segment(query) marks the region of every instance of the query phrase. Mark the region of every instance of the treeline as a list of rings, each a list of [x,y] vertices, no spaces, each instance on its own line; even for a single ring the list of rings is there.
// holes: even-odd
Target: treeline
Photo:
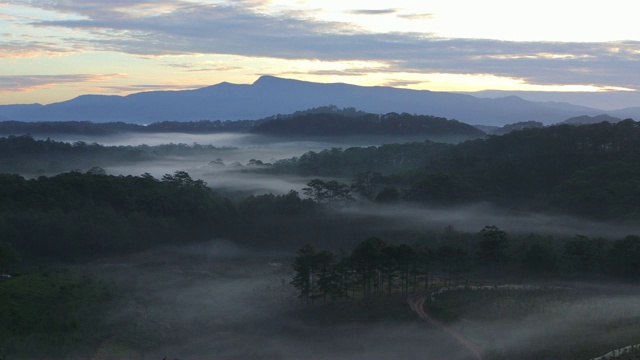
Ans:
[[[112,135],[120,133],[165,133],[172,132],[196,134],[200,134],[230,132],[247,132],[260,122],[259,120],[244,120],[230,121],[208,120],[186,122],[174,121],[166,121],[153,123],[146,125],[133,124],[121,122],[117,122],[95,123],[87,121],[46,121],[34,122],[4,121],[0,122],[0,134],[10,135],[35,134],[76,134],[100,136],[105,135]]]
[[[331,105],[294,112],[290,114],[279,114],[259,120],[238,120],[234,121],[206,120],[182,122],[178,121],[167,121],[157,122],[146,125],[133,124],[121,122],[112,122],[96,123],[88,121],[49,121],[27,122],[9,120],[0,122],[0,134],[9,135],[38,134],[72,134],[95,135],[112,135],[124,132],[152,133],[173,132],[198,134],[207,133],[234,132],[247,132],[259,123],[279,118],[294,117],[309,114],[327,113],[353,117],[367,115],[367,113],[353,108],[340,109],[335,106]]]
[[[351,177],[359,173],[367,172],[378,173],[385,175],[400,174],[422,167],[425,163],[434,159],[443,154],[454,145],[429,141],[398,144],[387,144],[379,146],[361,147],[352,147],[345,149],[338,148],[326,149],[318,152],[312,151],[307,152],[300,156],[276,161],[269,168],[265,167],[263,171],[275,174],[293,174],[304,176]]]
[[[210,239],[216,236],[227,236],[233,234],[237,217],[235,206],[227,199],[218,195],[201,180],[193,180],[186,172],[180,172],[157,179],[147,174],[140,176],[113,176],[88,173],[70,172],[51,177],[42,177],[28,180],[16,175],[0,174],[0,244],[5,244],[4,259],[0,259],[0,270],[13,248],[23,259],[52,259],[72,261],[137,251],[163,244],[177,244]]]
[[[222,148],[209,145],[189,144],[167,144],[152,146],[147,145],[127,146],[106,146],[95,143],[88,143],[81,141],[70,143],[48,139],[44,140],[36,140],[29,133],[28,135],[0,137],[0,172],[13,173],[55,173],[82,168],[90,168],[95,166],[157,160],[169,156],[208,155],[212,157],[218,157],[221,152],[232,148]]]
[[[455,145],[436,144],[432,142],[388,145],[366,148],[332,149],[319,152],[309,152],[297,158],[278,161],[264,171],[275,173],[293,173],[306,176],[354,177],[353,186],[358,182],[374,192],[366,196],[374,199],[381,190],[394,188],[405,200],[436,205],[447,205],[484,201],[503,206],[570,213],[597,219],[638,219],[640,213],[640,126],[631,119],[616,124],[604,123],[583,126],[561,125],[542,128],[530,128],[500,136],[492,136]]]
[[[144,125],[130,124],[122,122],[96,123],[85,121],[37,122],[0,121],[0,134],[12,135],[33,134],[63,134],[108,135],[131,132],[136,133],[165,133],[172,132],[196,134],[221,133],[225,132],[238,133],[245,133],[249,132],[266,135],[291,136],[336,136],[359,135],[396,136],[418,136],[449,137],[453,139],[469,139],[483,137],[485,133],[470,125],[453,120],[432,116],[390,113],[382,115],[366,113],[352,108],[339,109],[331,106],[300,111],[289,115],[277,115],[258,120],[239,120],[233,121],[205,120],[185,122],[175,121],[164,121]]]
[[[484,132],[470,125],[453,120],[432,116],[390,113],[382,115],[368,114],[355,117],[342,115],[337,113],[309,113],[297,116],[277,118],[257,124],[252,132],[263,134],[285,136],[289,135],[304,136],[332,136],[355,135],[402,136],[412,136],[457,137],[466,139],[484,137]]]
[[[134,252],[166,244],[177,245],[222,237],[257,247],[288,249],[299,246],[303,241],[322,242],[328,246],[349,243],[354,236],[362,236],[368,232],[367,220],[351,220],[326,209],[329,204],[322,204],[310,198],[305,198],[295,191],[280,195],[268,194],[229,198],[216,193],[201,180],[192,179],[188,173],[181,171],[157,179],[148,174],[137,176],[108,176],[98,167],[84,173],[75,171],[50,177],[42,176],[30,179],[10,174],[0,174],[0,274],[9,271],[22,259],[24,264],[51,261],[75,261]]]
[[[352,251],[340,250],[338,254],[328,250],[318,250],[308,244],[299,249],[292,265],[294,273],[291,283],[298,290],[300,299],[308,303],[318,299],[325,301],[340,301],[396,293],[404,294],[427,289],[436,286],[452,286],[461,284],[473,276],[488,280],[493,278],[528,279],[613,279],[636,282],[640,280],[640,236],[630,236],[612,241],[600,238],[592,239],[582,236],[564,240],[547,238],[532,234],[525,237],[510,236],[502,230],[494,226],[486,226],[477,234],[444,234],[444,242],[434,238],[427,242],[417,242],[413,245],[388,243],[376,237],[369,238],[356,245]]]

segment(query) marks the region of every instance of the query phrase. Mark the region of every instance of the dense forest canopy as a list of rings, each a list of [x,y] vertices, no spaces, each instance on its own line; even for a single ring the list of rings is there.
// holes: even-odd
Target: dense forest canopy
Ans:
[[[212,156],[212,162],[221,151],[233,149],[229,147],[218,147],[209,145],[173,143],[151,146],[145,145],[129,146],[108,146],[80,141],[71,143],[49,139],[41,140],[34,139],[31,134],[17,136],[0,137],[0,172],[25,174],[54,173],[79,169],[89,169],[96,166],[103,167],[114,164],[149,162],[172,156]]]
[[[200,328],[215,335],[229,330],[208,314],[216,307],[207,300],[225,292],[218,287],[248,270],[230,271],[238,262],[247,267],[247,252],[230,262],[192,251],[181,255],[165,249],[192,246],[214,239],[225,239],[249,248],[275,250],[290,263],[272,262],[261,256],[256,272],[276,282],[258,291],[240,295],[244,298],[260,298],[271,289],[295,290],[301,304],[321,302],[341,306],[354,300],[368,303],[378,299],[478,281],[602,281],[635,285],[640,277],[640,238],[637,234],[601,236],[589,234],[550,234],[544,226],[523,231],[506,231],[488,222],[469,232],[449,226],[437,228],[403,219],[415,210],[434,209],[431,214],[482,201],[507,209],[523,209],[554,214],[572,214],[591,219],[633,223],[640,215],[640,125],[630,119],[615,124],[567,125],[525,129],[456,144],[427,141],[364,147],[334,148],[270,162],[252,158],[245,167],[227,163],[217,157],[222,149],[209,145],[109,146],[35,139],[28,135],[0,138],[0,218],[0,290],[7,301],[0,302],[0,357],[17,358],[63,357],[73,354],[93,355],[106,348],[134,359],[132,349],[149,355],[168,342],[190,341],[177,335],[194,324],[179,317],[168,319],[178,305],[206,297]],[[182,169],[156,178],[150,174],[110,176],[100,165],[121,162],[137,164],[165,157],[196,157],[203,165],[238,177],[285,178],[292,174],[304,179],[307,186],[278,193],[236,193],[215,189]],[[122,283],[137,289],[123,292],[114,283],[67,270],[84,264],[97,271],[120,269]],[[89,171],[69,171],[47,176],[23,176],[27,169],[62,169],[81,165]],[[324,115],[306,113],[293,116],[274,116],[271,121],[307,120],[311,124]],[[345,109],[349,115],[336,111],[335,118],[349,119],[344,131],[368,115]],[[163,271],[148,284],[136,277],[155,265]],[[218,284],[206,291],[186,292],[203,279]],[[157,263],[149,263],[151,248],[166,251]],[[183,278],[179,296],[165,292]],[[171,265],[179,255],[187,259],[174,269]],[[392,124],[402,124],[404,115],[394,114]],[[133,268],[129,255],[145,259]],[[126,309],[113,318],[110,308]],[[161,304],[163,310],[155,312],[152,304]]]
[[[325,136],[354,135],[413,136],[418,135],[441,136],[455,136],[463,138],[477,138],[485,135],[482,131],[472,126],[452,120],[431,116],[425,116],[391,113],[383,115],[368,114],[356,117],[345,116],[338,114],[314,113],[290,117],[278,118],[260,123],[252,131],[257,133],[274,135]]]
[[[640,167],[640,125],[632,120],[626,120],[616,124],[604,123],[581,126],[561,125],[542,128],[533,128],[452,145],[429,142],[385,145],[379,147],[335,149],[306,153],[299,157],[278,161],[262,171],[274,173],[290,173],[308,176],[349,177],[372,190],[364,196],[374,199],[380,191],[391,186],[403,194],[403,199],[430,204],[456,204],[485,201],[500,205],[564,212],[600,219],[634,219],[640,214],[640,185],[637,181]]]
[[[398,199],[433,205],[449,205],[487,202],[506,207],[569,213],[597,219],[636,219],[640,213],[640,187],[638,183],[640,164],[640,129],[637,122],[626,120],[615,124],[605,123],[580,126],[564,125],[526,129],[499,136],[491,136],[454,145],[427,141],[366,147],[334,148],[268,163],[253,159],[243,171],[254,171],[277,176],[292,174],[308,178],[321,177],[347,180],[353,192],[367,199]],[[172,144],[155,146],[107,146],[77,142],[72,144],[50,140],[36,140],[29,136],[0,137],[0,169],[6,172],[33,173],[69,170],[69,164],[84,169],[116,163],[149,161],[172,155],[212,157],[207,163],[225,165],[218,157],[222,149],[209,145]],[[240,171],[237,166],[231,170]]]
[[[116,176],[88,173],[70,172],[51,177],[41,177],[29,180],[17,175],[0,174],[0,243],[10,243],[25,259],[44,258],[64,259],[70,261],[135,251],[167,243],[197,241],[230,234],[236,218],[236,212],[229,200],[218,195],[200,180],[193,180],[186,172],[179,172],[156,179],[147,174],[140,176]]]
[[[313,137],[324,136],[373,135],[392,137],[424,135],[435,137],[448,137],[462,139],[478,138],[484,136],[484,132],[472,126],[453,120],[432,116],[390,113],[382,115],[370,114],[351,108],[339,109],[333,105],[301,111],[286,115],[280,114],[258,120],[239,120],[235,121],[205,120],[184,122],[178,121],[167,121],[157,122],[146,125],[130,124],[122,122],[94,123],[86,121],[34,122],[4,121],[0,122],[0,134],[10,135],[35,134],[76,134],[102,136],[128,132],[135,133],[181,133],[198,134],[221,133],[248,133],[283,136],[309,136]]]

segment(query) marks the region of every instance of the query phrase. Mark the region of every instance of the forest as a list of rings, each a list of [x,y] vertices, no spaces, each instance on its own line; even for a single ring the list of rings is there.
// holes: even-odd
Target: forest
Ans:
[[[354,191],[374,201],[379,195],[398,194],[398,198],[422,203],[447,205],[485,201],[507,207],[526,208],[546,211],[565,212],[596,219],[636,219],[640,211],[640,186],[638,182],[640,165],[640,128],[637,122],[626,120],[616,124],[605,123],[583,126],[561,125],[517,131],[508,134],[454,144],[428,142],[384,145],[379,147],[334,149],[306,153],[299,157],[280,160],[265,168],[265,172],[327,177],[352,178]]]
[[[389,137],[400,136],[415,136],[448,137],[462,139],[478,138],[484,136],[484,132],[470,125],[453,120],[432,116],[390,113],[381,115],[368,113],[351,108],[340,109],[335,106],[326,106],[297,112],[290,114],[280,114],[257,120],[247,120],[225,121],[218,120],[182,121],[165,121],[142,125],[119,122],[95,123],[87,121],[74,121],[54,122],[48,121],[32,122],[6,121],[0,122],[0,134],[79,134],[105,136],[124,132],[143,133],[185,133],[196,134],[219,133],[251,133],[275,136],[304,136],[309,137],[361,135],[377,135]]]
[[[640,275],[640,230],[634,225],[640,213],[640,126],[631,119],[614,124],[568,125],[529,128],[456,143],[425,141],[330,148],[271,159],[260,156],[273,144],[247,151],[245,164],[224,157],[241,149],[213,144],[118,145],[38,139],[30,135],[11,135],[0,139],[0,295],[0,355],[7,359],[54,358],[126,358],[199,357],[204,353],[211,333],[221,340],[210,346],[228,357],[284,355],[264,344],[263,353],[237,353],[246,340],[266,344],[271,335],[296,347],[314,346],[291,334],[298,332],[332,337],[362,322],[344,323],[354,317],[387,319],[366,326],[405,329],[412,314],[405,301],[410,294],[449,288],[506,284],[569,284],[577,290],[559,300],[555,290],[531,290],[537,306],[552,298],[569,307],[580,299],[605,312],[602,297],[633,295]],[[550,222],[507,229],[499,222],[459,227],[488,210],[575,221],[578,227],[554,232]],[[465,330],[458,318],[466,316],[474,297],[462,292],[459,299],[448,293],[428,305],[435,317]],[[497,340],[505,329],[491,328],[492,339],[472,334],[487,350],[487,358],[503,359],[520,352]],[[280,191],[268,192],[210,185],[228,175],[236,184],[252,178],[256,183],[287,179]],[[628,321],[617,318],[610,326],[634,327],[640,315],[630,303],[624,302]],[[581,353],[596,356],[612,346],[630,345],[622,335]],[[473,209],[460,221],[452,217],[434,225],[427,218],[461,209]],[[130,163],[139,174],[112,174],[111,166]],[[196,164],[194,169],[175,170],[164,164],[174,160]],[[388,115],[379,117],[384,130],[384,118],[401,119],[422,128],[422,119]],[[275,116],[271,121],[306,118],[311,125],[318,114],[306,113],[295,117]],[[170,171],[159,176],[143,171],[150,162]],[[478,304],[503,303],[499,295],[481,295]],[[531,307],[514,309],[513,318],[537,315]],[[575,348],[568,347],[548,358],[574,358]],[[251,319],[222,319],[223,315],[250,312]],[[238,339],[233,348],[220,345],[228,338]],[[480,319],[470,327],[495,326]],[[262,330],[249,327],[255,321],[263,325]],[[219,296],[230,300],[211,305]],[[177,315],[176,307],[189,310]],[[514,291],[505,296],[522,297]],[[507,215],[505,225],[514,224]]]

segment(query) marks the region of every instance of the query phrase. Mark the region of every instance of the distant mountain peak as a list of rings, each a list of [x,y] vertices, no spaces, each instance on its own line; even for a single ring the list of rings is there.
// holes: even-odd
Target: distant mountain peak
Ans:
[[[527,101],[515,96],[498,99],[489,99],[454,93],[407,89],[384,86],[363,86],[341,83],[322,83],[263,75],[252,84],[236,84],[224,82],[199,89],[179,91],[153,91],[131,94],[124,97],[96,95],[80,97],[59,103],[42,106],[0,106],[0,116],[8,119],[26,121],[61,121],[88,120],[97,122],[112,121],[122,121],[145,124],[164,120],[179,121],[195,121],[203,119],[229,120],[265,118],[277,114],[292,113],[301,109],[310,109],[332,104],[340,108],[356,108],[373,114],[401,113],[420,114],[455,119],[462,122],[497,126],[528,120],[535,120],[547,124],[559,122],[579,115],[602,115],[602,110],[566,105],[547,104]],[[634,117],[640,110],[631,109],[624,112],[624,117]]]
[[[277,83],[294,82],[297,80],[286,79],[270,75],[262,75],[251,85],[261,85]]]

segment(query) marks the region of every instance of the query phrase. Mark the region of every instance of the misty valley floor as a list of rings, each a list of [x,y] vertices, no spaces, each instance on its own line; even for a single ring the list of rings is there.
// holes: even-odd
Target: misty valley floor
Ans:
[[[86,345],[81,352],[63,358],[100,360],[115,359],[299,359],[472,359],[471,354],[448,334],[419,318],[408,305],[406,295],[395,294],[339,303],[317,301],[312,305],[301,304],[289,282],[292,275],[290,264],[294,256],[286,253],[256,251],[222,240],[177,247],[166,247],[137,254],[99,260],[86,265],[73,266],[57,274],[63,277],[83,276],[109,285],[112,295],[94,330],[80,335],[87,338],[79,341]],[[640,306],[637,301],[639,291],[636,287],[586,284],[573,284],[569,287],[526,290],[451,291],[441,294],[426,307],[436,314],[448,313],[447,323],[483,348],[483,359],[590,359],[620,347],[633,344],[640,337]],[[28,358],[58,358],[53,354],[43,352]],[[9,356],[9,360],[22,358]]]
[[[358,154],[366,153],[373,160],[390,155],[389,164],[403,163],[407,171],[424,167],[423,150],[441,148],[427,143],[386,146],[380,153],[367,146],[384,143],[380,139],[300,140],[268,140],[252,135],[198,135],[156,134],[136,141],[216,142],[211,148],[183,145],[130,148],[104,148],[85,144],[71,145],[39,143],[29,137],[11,139],[13,145],[61,147],[60,158],[26,154],[22,162],[7,154],[4,164],[12,174],[18,164],[27,179],[7,179],[7,184],[43,183],[41,195],[16,201],[25,211],[15,211],[17,206],[7,205],[0,225],[21,225],[8,242],[41,244],[68,256],[60,239],[81,245],[79,256],[60,266],[52,252],[44,259],[28,260],[14,278],[0,282],[0,317],[20,341],[5,343],[0,335],[0,359],[7,353],[6,359],[238,359],[471,359],[471,354],[446,333],[419,318],[409,307],[406,294],[379,295],[364,301],[301,303],[292,284],[294,251],[306,242],[336,252],[370,237],[379,237],[392,244],[404,243],[433,249],[429,267],[437,274],[456,261],[433,253],[451,246],[464,250],[470,265],[477,263],[479,230],[492,224],[508,232],[514,274],[505,272],[486,281],[480,267],[459,273],[470,284],[526,282],[529,278],[545,286],[544,271],[531,276],[518,265],[532,253],[536,270],[558,270],[547,277],[555,282],[589,278],[592,283],[562,283],[560,289],[521,291],[450,291],[427,304],[427,309],[482,348],[484,360],[523,359],[591,359],[618,348],[640,343],[640,290],[636,284],[640,239],[625,236],[638,233],[637,211],[607,220],[579,217],[573,213],[539,211],[534,208],[501,207],[489,202],[441,204],[424,201],[380,202],[366,198],[350,204],[305,212],[277,207],[292,199],[307,204],[314,200],[291,195],[290,190],[302,191],[314,176],[352,182],[351,164],[368,164]],[[80,194],[74,180],[93,188],[101,182],[117,184],[146,172],[160,179],[136,178],[148,185],[99,197],[108,200],[142,192],[187,172],[221,194],[210,204],[212,212],[200,220],[208,225],[229,215],[229,238],[281,252],[259,250],[224,240],[161,247],[157,244],[187,244],[196,239],[227,238],[222,232],[197,237],[184,235],[193,217],[185,210],[172,233],[157,224],[173,224],[170,209],[178,208],[176,199],[159,192],[164,219],[140,222],[138,213],[122,214],[106,202]],[[499,147],[485,154],[489,166],[494,158],[514,144],[530,144],[535,151],[541,139],[554,137],[532,131],[532,138],[498,137],[465,145],[465,153],[476,155],[489,142]],[[594,190],[603,188],[588,172],[576,171],[576,177],[563,188],[575,207],[583,210]],[[46,186],[45,174],[82,168],[52,181],[83,200],[62,209],[35,211],[28,208],[57,192],[64,195],[49,201],[57,205],[72,197]],[[504,169],[518,170],[521,159],[509,159],[490,168],[507,185],[530,190],[524,178],[536,184],[538,171],[515,171],[513,180],[506,179]],[[102,241],[89,244],[117,245],[127,234],[132,250],[152,249],[118,257],[96,259],[93,247],[84,248],[87,233]],[[630,198],[638,168],[636,160],[628,162],[609,188],[622,198]],[[568,257],[567,244],[600,249],[591,272],[580,274],[581,257]],[[464,179],[406,173],[408,190],[415,179],[426,181],[423,190],[437,188],[439,180]],[[604,163],[608,166],[590,168],[597,175],[609,175],[618,163]],[[547,159],[530,162],[553,175],[560,165],[546,169]],[[575,137],[603,133],[595,127],[584,134],[561,138],[560,145]],[[534,256],[546,255],[563,266],[553,267]],[[628,201],[628,208],[612,206],[613,212],[637,208],[637,202]],[[112,138],[113,144],[129,144],[134,137]],[[355,145],[368,147],[353,150],[323,149]],[[599,148],[588,156],[614,156]],[[67,307],[48,308],[50,298]],[[184,209],[196,209],[187,197]],[[94,166],[107,174],[90,174]],[[89,263],[78,266],[79,259],[94,259]],[[78,210],[77,204],[85,204],[90,211]],[[68,217],[73,209],[84,216]],[[558,128],[573,135],[575,128]],[[8,199],[21,193],[8,191]],[[391,166],[386,173],[394,174],[397,169]],[[539,252],[526,252],[538,245]],[[150,231],[138,237],[139,229]],[[611,273],[612,268],[629,272]],[[68,161],[73,153],[78,162]]]
[[[133,359],[156,359],[164,357],[183,359],[301,359],[386,359],[390,358],[411,359],[437,358],[464,359],[467,355],[452,339],[418,319],[408,306],[403,295],[375,300],[370,306],[360,302],[308,306],[300,303],[288,283],[291,275],[288,264],[290,257],[276,254],[247,253],[226,243],[210,243],[184,249],[168,249],[103,261],[78,270],[114,283],[121,295],[115,307],[109,311],[108,319],[114,332],[99,344],[93,359],[113,359],[125,357]]]

